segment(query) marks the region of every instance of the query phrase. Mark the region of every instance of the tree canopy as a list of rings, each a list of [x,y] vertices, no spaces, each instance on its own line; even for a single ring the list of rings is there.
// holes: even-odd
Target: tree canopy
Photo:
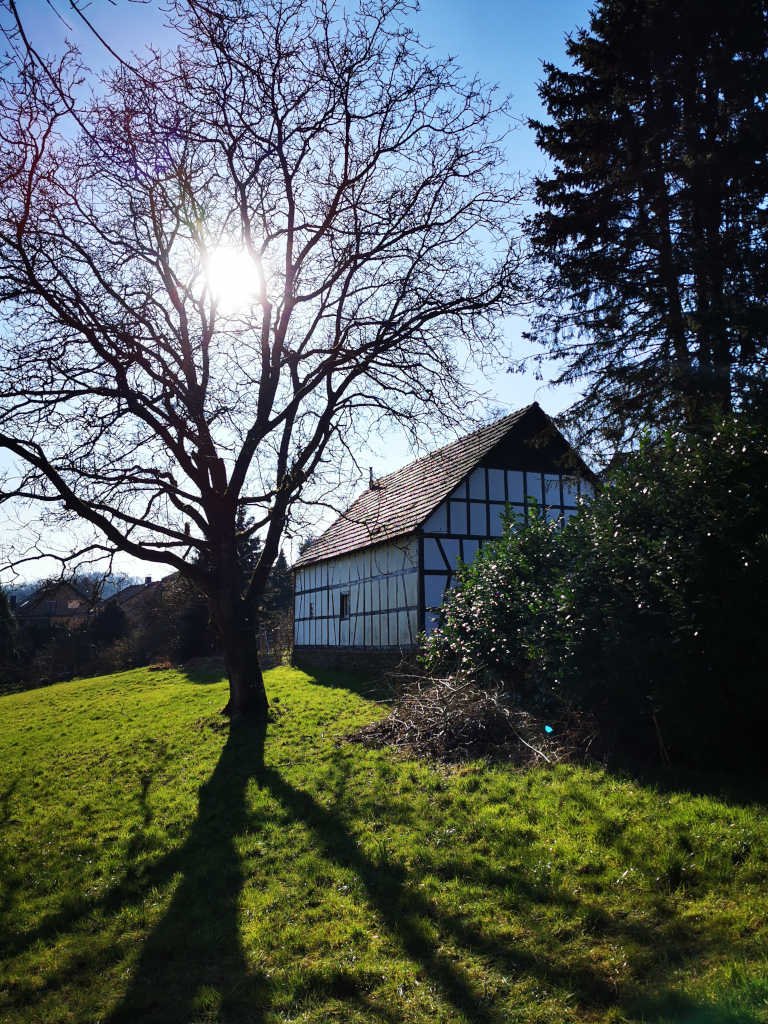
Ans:
[[[463,338],[477,355],[491,351],[498,340],[496,320],[516,302],[519,255],[510,225],[517,194],[504,170],[494,129],[505,109],[479,81],[465,79],[453,62],[432,60],[407,25],[410,7],[400,0],[365,0],[341,13],[324,1],[269,0],[257,6],[237,0],[179,0],[170,7],[179,47],[122,62],[98,84],[72,48],[57,60],[41,58],[12,0],[2,0],[8,38],[0,122],[0,294],[5,324],[0,337],[0,446],[16,460],[2,494],[47,509],[48,531],[78,519],[94,529],[82,551],[108,554],[117,550],[179,570],[206,594],[225,651],[233,712],[267,711],[248,608],[259,602],[286,526],[325,486],[332,490],[351,444],[384,417],[414,428],[426,412],[453,417],[467,402],[454,343]],[[236,564],[244,539],[236,521],[238,508],[248,509],[248,531],[261,537],[260,555],[244,584]]]
[[[588,26],[568,38],[569,69],[545,63],[540,93],[550,120],[532,122],[540,149],[553,160],[552,170],[535,181],[536,211],[527,224],[544,282],[537,290],[540,309],[529,336],[565,366],[558,381],[583,385],[583,399],[572,408],[570,419],[595,440],[607,437],[612,448],[649,425],[682,422],[693,427],[762,393],[768,345],[768,156],[768,9],[763,1],[737,0],[726,7],[687,0],[597,0]]]

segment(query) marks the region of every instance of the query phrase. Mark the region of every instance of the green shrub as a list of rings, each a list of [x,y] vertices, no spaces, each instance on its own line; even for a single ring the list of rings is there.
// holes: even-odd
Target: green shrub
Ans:
[[[547,664],[551,651],[550,632],[555,621],[558,587],[568,565],[568,548],[565,531],[537,516],[532,504],[529,526],[523,527],[511,512],[506,516],[503,536],[481,548],[471,565],[459,567],[457,586],[447,592],[439,628],[428,638],[422,658],[432,675],[457,671],[477,677],[491,684],[502,682],[512,685],[529,700],[544,704],[549,696],[542,669]]]
[[[463,570],[457,590],[446,603],[441,628],[426,643],[426,662],[431,669],[459,668],[516,684],[523,699],[593,711],[617,748],[655,747],[677,761],[705,762],[713,758],[743,764],[760,760],[768,719],[764,689],[768,656],[768,445],[764,423],[734,418],[706,438],[671,433],[646,443],[609,480],[592,503],[560,531],[538,522],[521,530],[511,523],[503,538],[486,546],[476,564]]]

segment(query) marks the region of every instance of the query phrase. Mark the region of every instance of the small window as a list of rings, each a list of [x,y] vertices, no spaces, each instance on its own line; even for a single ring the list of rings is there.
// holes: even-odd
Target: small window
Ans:
[[[344,620],[349,618],[349,593],[340,593],[340,619]]]

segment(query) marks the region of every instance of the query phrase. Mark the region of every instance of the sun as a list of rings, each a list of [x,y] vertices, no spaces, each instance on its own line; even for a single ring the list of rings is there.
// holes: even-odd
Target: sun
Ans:
[[[220,311],[226,314],[234,314],[243,311],[253,304],[258,294],[258,270],[256,264],[246,250],[230,246],[219,246],[210,251],[206,273],[207,286]]]

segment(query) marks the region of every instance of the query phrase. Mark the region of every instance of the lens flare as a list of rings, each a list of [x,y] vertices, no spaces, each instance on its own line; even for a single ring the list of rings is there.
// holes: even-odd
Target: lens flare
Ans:
[[[256,265],[246,250],[228,246],[220,246],[210,251],[206,272],[207,286],[220,311],[226,314],[234,314],[242,311],[253,305],[258,293],[258,271]]]

